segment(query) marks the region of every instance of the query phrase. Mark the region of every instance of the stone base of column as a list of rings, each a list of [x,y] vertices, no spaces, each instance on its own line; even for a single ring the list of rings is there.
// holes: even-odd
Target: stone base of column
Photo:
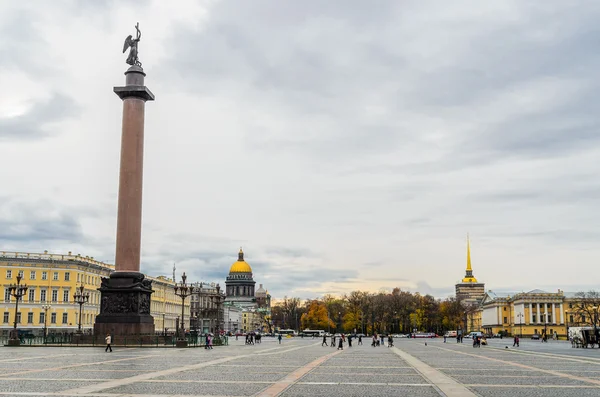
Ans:
[[[153,293],[151,280],[146,279],[142,273],[136,272],[114,272],[107,278],[102,278],[102,283],[99,289],[101,293],[101,304],[100,313],[96,318],[94,326],[94,335],[101,335],[110,334],[114,337],[121,335],[155,335],[154,320],[150,313],[151,294]]]

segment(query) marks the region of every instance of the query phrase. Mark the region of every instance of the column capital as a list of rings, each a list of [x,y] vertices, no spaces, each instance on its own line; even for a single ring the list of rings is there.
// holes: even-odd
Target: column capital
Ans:
[[[127,85],[128,86],[114,87],[113,90],[122,100],[133,97],[134,98],[141,99],[145,101],[153,101],[155,98],[154,94],[145,86],[141,86]]]

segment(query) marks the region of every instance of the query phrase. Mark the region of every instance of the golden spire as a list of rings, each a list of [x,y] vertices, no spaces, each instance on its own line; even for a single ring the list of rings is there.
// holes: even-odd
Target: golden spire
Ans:
[[[468,234],[467,237],[467,261],[466,274],[464,278],[462,280],[463,283],[477,283],[477,280],[473,275],[471,263],[470,246],[470,242]]]
[[[467,265],[466,270],[468,271],[472,271],[471,263],[470,248],[469,236],[467,234]]]

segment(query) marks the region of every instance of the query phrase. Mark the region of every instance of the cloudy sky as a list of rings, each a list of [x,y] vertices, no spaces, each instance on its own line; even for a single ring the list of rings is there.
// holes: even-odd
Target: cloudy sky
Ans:
[[[222,282],[241,245],[257,279],[277,298],[285,295],[305,298],[330,293],[398,287],[442,297],[451,295],[454,284],[465,274],[466,234],[470,233],[474,273],[490,290],[577,290],[599,287],[585,275],[597,274],[600,254],[600,121],[600,2],[596,1],[431,1],[107,1],[0,1],[0,148],[3,170],[0,175],[0,244],[1,250],[64,253],[71,251],[114,263],[122,102],[111,89],[124,83],[125,55],[121,51],[124,39],[139,22],[143,36],[139,49],[147,84],[157,100],[146,105],[142,270],[152,275],[170,274],[173,263],[197,280]]]

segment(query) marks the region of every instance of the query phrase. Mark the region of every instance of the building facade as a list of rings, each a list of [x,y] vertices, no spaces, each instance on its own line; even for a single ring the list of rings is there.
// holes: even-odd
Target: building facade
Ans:
[[[230,302],[225,302],[223,306],[224,308],[224,326],[226,331],[233,334],[241,332],[242,318],[242,308]]]
[[[482,304],[482,329],[487,333],[494,334],[502,331],[512,335],[520,335],[527,337],[535,334],[543,336],[544,334],[550,337],[555,334],[561,337],[566,337],[568,326],[567,315],[569,306],[573,307],[577,299],[573,293],[566,294],[562,291],[550,292],[536,289],[528,292],[510,293],[496,293],[491,290],[487,292]]]
[[[16,316],[18,328],[42,336],[45,328],[49,333],[76,332],[79,326],[79,305],[75,303],[73,297],[76,288],[84,285],[84,292],[89,293],[89,301],[81,307],[81,327],[83,332],[91,333],[100,308],[100,295],[99,289],[102,277],[108,277],[114,270],[114,266],[96,260],[92,257],[74,255],[70,252],[65,255],[60,254],[9,252],[0,252],[0,287],[4,292],[4,298],[0,303],[2,318],[0,329],[1,335],[7,335],[15,322],[15,298],[9,295],[9,286],[16,283],[17,276],[21,275],[21,285],[26,284],[28,288],[26,294],[19,302],[19,309]],[[174,281],[163,277],[147,277],[152,280],[151,313],[154,318],[156,333],[162,333],[165,329],[174,331],[177,318],[181,316],[181,301],[174,293]],[[184,310],[189,317],[189,298]]]
[[[217,334],[224,330],[224,308],[225,294],[221,289],[219,284],[200,282],[192,284],[194,288],[194,292],[191,297],[191,328],[196,330],[201,333],[210,333]]]

